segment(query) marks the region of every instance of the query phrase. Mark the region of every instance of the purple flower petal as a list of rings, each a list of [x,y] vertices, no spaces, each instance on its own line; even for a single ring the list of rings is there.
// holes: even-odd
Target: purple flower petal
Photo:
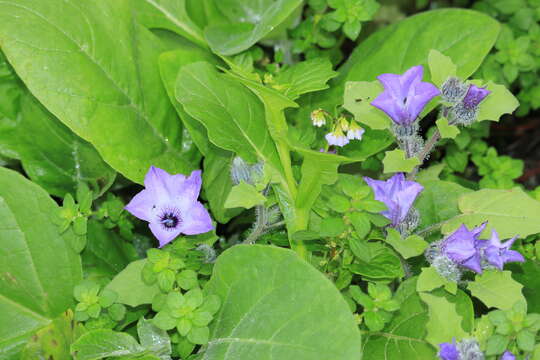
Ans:
[[[185,234],[189,235],[193,235],[207,232],[213,230],[212,220],[205,207],[201,203],[197,202],[191,204],[190,208],[186,211],[184,211],[185,217],[182,226],[180,227],[180,231]]]
[[[133,215],[142,220],[151,221],[152,215],[151,208],[148,207],[148,204],[153,202],[153,194],[147,190],[143,190],[135,195],[131,201],[123,208]]]
[[[492,92],[484,88],[478,87],[475,85],[470,85],[465,96],[463,100],[463,104],[465,108],[472,109],[478,106],[483,99],[488,96]]]
[[[455,343],[455,341],[452,342],[454,343],[443,343],[439,344],[439,349],[438,355],[441,360],[459,360],[460,355]]]
[[[479,243],[480,247],[484,249],[484,255],[486,260],[492,265],[502,270],[505,263],[510,262],[524,262],[525,260],[523,256],[518,252],[510,249],[517,237],[515,237],[507,241],[503,244],[500,240],[496,231],[492,229],[492,234],[490,240]]]
[[[364,179],[374,192],[375,200],[383,202],[387,206],[388,210],[381,212],[381,214],[391,220],[394,227],[404,220],[416,198],[423,189],[421,185],[412,181],[406,181],[404,175],[401,173],[397,173],[386,181],[375,180],[365,176]]]
[[[391,74],[383,74],[377,77],[384,87],[384,91],[370,104],[386,113],[396,124],[403,125],[408,125],[415,121],[425,106],[431,99],[440,94],[440,91],[432,84],[421,81],[423,76],[423,67],[419,65],[407,70],[403,75]]]
[[[193,171],[189,177],[180,174],[172,175],[161,169],[151,166],[145,178],[145,189],[135,196],[125,208],[135,216],[150,223],[149,227],[154,235],[159,241],[161,247],[168,243],[182,233],[189,235],[204,233],[213,229],[211,217],[208,212],[201,203],[197,201],[202,183],[200,170]]]
[[[515,355],[511,352],[507,350],[502,355],[499,360],[514,360],[516,359]]]
[[[453,233],[443,240],[442,245],[442,253],[456,263],[478,273],[482,273],[481,263],[481,259],[478,246],[480,243],[478,237],[486,225],[485,223],[480,226],[469,231],[466,226],[463,224]]]
[[[159,248],[164,246],[176,238],[181,233],[180,229],[169,230],[165,228],[159,223],[149,223],[149,227],[153,234],[159,241]]]

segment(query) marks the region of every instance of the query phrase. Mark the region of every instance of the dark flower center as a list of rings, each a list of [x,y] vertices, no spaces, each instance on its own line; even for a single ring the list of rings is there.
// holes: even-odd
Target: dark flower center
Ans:
[[[182,220],[178,211],[170,210],[165,210],[160,217],[160,222],[166,230],[171,230],[177,227],[182,221]]]

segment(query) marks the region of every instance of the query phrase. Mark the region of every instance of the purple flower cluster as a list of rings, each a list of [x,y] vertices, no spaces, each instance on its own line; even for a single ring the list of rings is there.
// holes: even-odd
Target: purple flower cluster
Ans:
[[[439,344],[439,350],[438,355],[439,359],[444,360],[459,360],[480,359],[484,359],[484,354],[480,350],[478,343],[475,339],[465,339],[457,343],[454,338],[451,343],[443,343]],[[514,360],[516,359],[515,355],[511,352],[507,350],[501,356],[498,360]]]
[[[386,181],[376,180],[364,176],[364,179],[374,192],[375,200],[383,202],[387,207],[387,209],[380,214],[391,220],[393,228],[397,226],[405,220],[416,198],[423,189],[423,186],[413,181],[407,181],[402,173],[397,173]]]
[[[517,238],[515,237],[502,244],[496,231],[492,230],[491,238],[488,240],[479,240],[480,233],[486,228],[487,222],[471,230],[462,224],[459,228],[440,243],[440,253],[459,265],[469,269],[477,273],[482,273],[483,268],[487,266],[492,266],[501,270],[506,262],[523,262],[524,258],[519,252],[509,249]]]
[[[213,229],[211,217],[203,204],[197,201],[202,183],[201,170],[193,171],[189,177],[180,174],[172,175],[161,169],[151,166],[144,180],[145,189],[138,193],[127,205],[125,209],[138,218],[149,222],[149,228],[158,240],[161,248],[181,234],[192,235],[208,232]]]
[[[422,82],[423,74],[423,67],[419,65],[408,69],[403,75],[393,74],[382,74],[376,78],[382,83],[384,90],[371,104],[386,113],[396,124],[405,126],[409,125],[415,121],[428,102],[441,93],[432,83]]]

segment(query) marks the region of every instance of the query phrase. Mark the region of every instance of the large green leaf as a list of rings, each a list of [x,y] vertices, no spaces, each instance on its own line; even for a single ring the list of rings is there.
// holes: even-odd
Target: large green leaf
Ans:
[[[421,230],[426,228],[431,225],[440,223],[449,219],[459,214],[458,203],[459,196],[472,192],[472,191],[455,183],[441,180],[431,180],[427,181],[420,181],[424,188],[415,204],[420,213],[420,223],[417,229]]]
[[[333,83],[330,89],[305,98],[301,105],[308,105],[305,114],[298,114],[298,119],[305,119],[305,126],[309,126],[309,112],[320,107],[330,111],[336,106],[341,104],[346,81],[370,81],[375,80],[377,76],[383,73],[393,73],[400,74],[414,65],[425,65],[425,79],[429,79],[429,72],[427,68],[429,51],[434,49],[450,57],[458,67],[457,75],[465,78],[474,73],[496,41],[499,31],[499,24],[493,18],[475,11],[460,9],[444,9],[424,12],[382,29],[373,34],[358,46],[345,64],[339,69],[340,75]]]
[[[176,85],[176,98],[183,106],[187,113],[201,122],[206,128],[210,141],[221,148],[235,152],[245,160],[251,162],[262,160],[277,169],[281,168],[277,151],[266,126],[264,109],[263,105],[255,95],[237,81],[219,73],[215,67],[205,62],[199,62],[184,66],[180,71]]]
[[[137,12],[138,18],[141,23],[149,28],[160,28],[170,30],[175,32],[189,40],[201,46],[206,46],[206,42],[204,38],[203,31],[191,20],[186,7],[186,0],[132,0],[132,6]]]
[[[525,303],[526,301],[522,293],[523,285],[513,279],[510,271],[504,271],[490,270],[481,274],[477,274],[474,281],[469,282],[467,287],[471,292],[471,294],[479,299],[488,307],[495,307],[504,310],[511,309],[516,302],[520,302]]]
[[[221,0],[216,2],[216,5],[224,16],[221,23],[208,25],[205,30],[205,36],[212,49],[217,53],[224,55],[232,55],[238,53],[247,49],[266,36],[293,14],[298,7],[302,4],[302,0]]]
[[[445,9],[420,13],[391,26],[385,27],[371,36],[359,45],[340,70],[341,78],[350,81],[366,81],[375,80],[376,76],[386,72],[399,74],[412,66],[419,65],[425,65],[425,77],[429,79],[429,72],[427,68],[429,52],[434,49],[450,57],[458,68],[457,75],[463,78],[470,76],[478,68],[496,40],[499,32],[499,23],[489,16],[475,11],[460,9]]]
[[[116,357],[134,355],[141,355],[146,352],[145,348],[138,343],[132,336],[126,333],[117,332],[107,329],[97,329],[89,332],[81,336],[71,347],[71,352],[75,360],[94,360],[112,357]]]
[[[398,359],[435,359],[435,349],[424,339],[426,332],[426,325],[429,319],[428,312],[416,291],[416,278],[411,278],[402,283],[395,296],[401,305],[398,313],[386,327],[381,332],[368,334],[364,344],[363,360]]]
[[[48,111],[32,96],[5,61],[0,52],[0,96],[2,100],[0,104],[0,152],[8,156],[14,156],[20,159],[23,167],[28,176],[51,194],[63,197],[67,192],[75,194],[78,183],[85,182],[99,195],[110,186],[115,177],[115,173],[101,158],[92,145],[80,138],[72,132]]]
[[[349,308],[340,294],[332,283],[310,265],[302,260],[292,251],[274,247],[255,245],[238,245],[225,252],[219,257],[207,290],[220,296],[224,304],[213,323],[210,340],[203,359],[271,359],[324,360],[328,359],[355,360],[360,359],[360,335]]]
[[[462,214],[451,219],[444,225],[442,229],[445,234],[450,233],[463,223],[470,227],[478,225],[488,220],[488,227],[485,233],[490,233],[490,229],[494,228],[503,240],[518,235],[523,237],[540,232],[540,201],[533,199],[519,188],[515,188],[511,190],[504,190],[486,189],[466,194],[460,197],[458,202],[460,210]]]
[[[212,214],[217,221],[221,223],[226,223],[230,218],[238,213],[238,211],[224,208],[224,203],[232,187],[232,183],[231,179],[228,175],[233,157],[234,153],[219,148],[208,141],[208,135],[205,126],[200,122],[189,115],[184,109],[182,105],[175,97],[175,88],[177,76],[182,67],[193,62],[202,61],[216,62],[215,57],[208,52],[197,48],[186,48],[164,53],[159,57],[160,70],[163,81],[170,98],[192,139],[199,149],[205,156],[203,165],[204,169],[203,174],[203,195],[208,200]]]
[[[183,158],[182,151],[182,127],[161,83],[157,62],[159,53],[163,50],[161,42],[146,29],[135,22],[128,0],[97,0],[93,1],[55,0],[8,0],[0,3],[0,40],[4,53],[23,81],[43,105],[77,134],[94,145],[106,162],[131,180],[141,182],[150,165],[154,165],[174,173],[189,173],[195,166]]]
[[[448,342],[455,338],[458,340],[468,336],[467,335],[462,326],[463,317],[457,312],[456,305],[447,300],[444,296],[437,296],[427,293],[420,293],[419,295],[422,300],[427,304],[429,312],[429,319],[426,325],[427,334],[425,339],[434,346],[436,346],[443,342]]]
[[[83,264],[86,272],[92,272],[96,274],[112,277],[124,269],[128,265],[130,261],[135,260],[136,254],[134,247],[121,238],[118,234],[111,230],[106,228],[102,223],[91,219],[88,223],[87,234],[87,243],[85,248],[81,255],[83,260]]]
[[[57,226],[52,223],[58,211],[58,207],[45,191],[16,172],[0,167],[0,358],[11,351],[15,352],[34,331],[50,323],[73,303],[72,294],[73,287],[81,280],[81,264],[79,255],[73,251],[69,245],[75,235],[69,230],[60,236]]]

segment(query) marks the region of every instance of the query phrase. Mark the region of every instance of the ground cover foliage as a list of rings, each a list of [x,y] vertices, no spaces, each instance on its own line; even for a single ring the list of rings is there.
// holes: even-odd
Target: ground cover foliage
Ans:
[[[374,359],[511,360],[540,359],[540,300],[536,295],[540,289],[540,185],[535,175],[536,140],[523,132],[530,146],[524,158],[503,140],[494,141],[489,134],[522,125],[532,131],[540,104],[538,72],[540,65],[540,2],[533,0],[450,2],[350,0],[2,0],[0,10],[0,360],[121,359],[160,360],[277,359]]]

